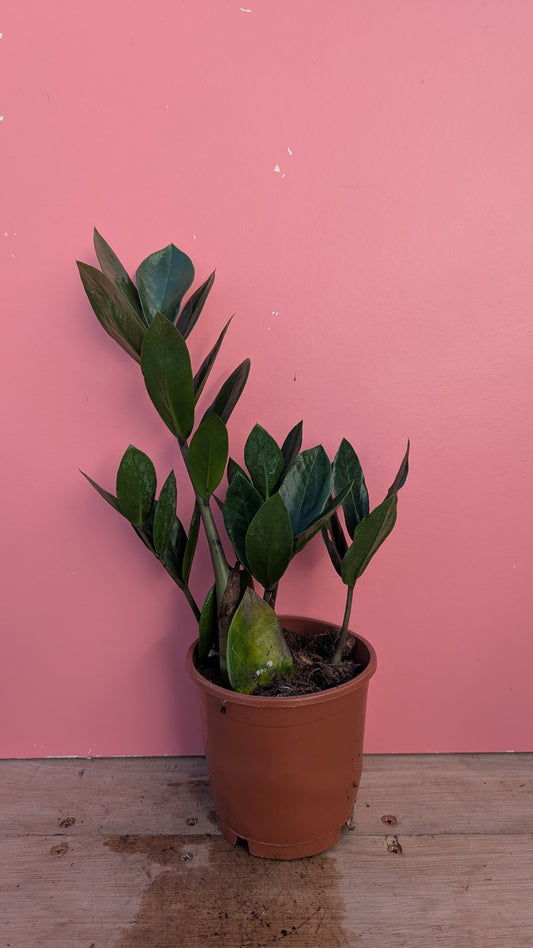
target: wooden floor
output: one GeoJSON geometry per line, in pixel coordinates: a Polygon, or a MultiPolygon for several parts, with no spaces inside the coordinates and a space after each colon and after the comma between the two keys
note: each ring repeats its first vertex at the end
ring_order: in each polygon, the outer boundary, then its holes
{"type": "Polygon", "coordinates": [[[224,946],[257,948],[270,945],[373,948],[451,946],[455,948],[516,948],[533,945],[533,755],[366,756],[353,833],[345,830],[338,846],[327,854],[287,863],[255,859],[242,847],[233,848],[217,833],[204,762],[202,758],[152,759],[0,761],[0,948],[96,948],[142,946],[224,946]]]}

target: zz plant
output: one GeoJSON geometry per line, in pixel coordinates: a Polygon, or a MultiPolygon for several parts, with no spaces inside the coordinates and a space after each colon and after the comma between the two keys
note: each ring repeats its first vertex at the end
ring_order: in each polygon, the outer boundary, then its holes
{"type": "Polygon", "coordinates": [[[100,269],[78,261],[79,273],[90,304],[103,329],[139,364],[149,398],[174,439],[194,492],[194,508],[187,528],[177,513],[177,480],[172,470],[159,490],[154,464],[146,454],[130,444],[119,463],[114,495],[84,474],[96,491],[131,524],[132,528],[185,595],[199,628],[199,658],[217,654],[222,682],[234,690],[249,694],[279,675],[290,676],[294,665],[275,612],[278,585],[292,559],[321,531],[332,562],[347,588],[345,614],[333,663],[340,663],[348,628],[355,584],[395,524],[398,492],[407,477],[409,447],[385,500],[371,512],[362,469],[353,447],[344,438],[332,464],[321,445],[302,451],[302,421],[291,429],[281,447],[263,427],[256,423],[244,445],[244,468],[229,456],[227,423],[247,381],[251,362],[246,359],[232,371],[211,403],[199,410],[202,394],[231,321],[227,323],[195,373],[186,341],[200,316],[214,281],[214,272],[184,301],[196,275],[190,258],[172,244],[150,255],[138,268],[134,283],[110,247],[95,229],[94,246],[100,269]],[[214,576],[201,605],[191,592],[190,577],[201,526],[207,539],[214,576]],[[228,563],[214,511],[221,506],[223,522],[234,552],[234,562],[228,563]],[[226,475],[228,484],[224,501],[214,495],[226,475]],[[339,515],[342,509],[345,530],[339,515]]]}

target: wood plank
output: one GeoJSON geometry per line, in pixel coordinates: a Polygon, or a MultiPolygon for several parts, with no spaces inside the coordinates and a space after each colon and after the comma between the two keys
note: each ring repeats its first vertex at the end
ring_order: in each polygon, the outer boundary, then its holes
{"type": "Polygon", "coordinates": [[[244,847],[232,848],[217,832],[203,758],[156,759],[0,761],[0,948],[82,948],[219,945],[261,947],[288,939],[288,945],[327,948],[338,946],[430,948],[499,948],[500,944],[519,948],[533,944],[533,755],[367,756],[357,808],[355,833],[345,831],[338,846],[326,854],[286,864],[251,858],[244,847]]]}
{"type": "Polygon", "coordinates": [[[388,814],[396,816],[398,823],[397,828],[406,833],[430,834],[435,833],[513,833],[533,832],[533,754],[516,754],[385,755],[366,756],[356,810],[356,832],[375,832],[381,816],[388,814]]]}
{"type": "Polygon", "coordinates": [[[241,847],[233,848],[220,837],[199,835],[132,837],[72,836],[63,854],[57,854],[58,837],[4,838],[0,884],[2,910],[0,922],[1,945],[13,948],[90,948],[148,946],[247,946],[259,948],[286,940],[292,946],[355,946],[364,948],[448,946],[452,948],[495,948],[500,945],[529,946],[533,943],[533,906],[531,900],[532,839],[527,836],[399,836],[403,854],[391,852],[384,835],[360,837],[346,832],[333,852],[303,860],[283,863],[255,859],[241,847]]]}
{"type": "MultiPolygon", "coordinates": [[[[0,833],[34,833],[45,835],[61,831],[60,822],[73,816],[76,821],[70,829],[71,835],[93,833],[109,834],[172,834],[216,832],[204,758],[129,758],[121,759],[0,761],[0,833]]],[[[381,817],[392,815],[402,833],[516,833],[533,831],[533,754],[467,755],[367,755],[356,810],[356,834],[375,834],[382,831],[381,817]]]]}
{"type": "Polygon", "coordinates": [[[61,821],[74,819],[69,828],[69,835],[104,834],[168,834],[216,832],[212,801],[204,758],[136,758],[102,759],[77,759],[16,761],[0,761],[0,834],[17,833],[45,835],[62,832],[61,821]]]}

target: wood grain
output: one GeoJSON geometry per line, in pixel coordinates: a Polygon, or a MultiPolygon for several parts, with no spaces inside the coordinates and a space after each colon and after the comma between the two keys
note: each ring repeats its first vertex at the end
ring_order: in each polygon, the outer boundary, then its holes
{"type": "Polygon", "coordinates": [[[353,832],[345,830],[338,846],[325,855],[284,863],[253,859],[243,847],[232,848],[216,830],[203,758],[15,761],[0,761],[0,948],[105,948],[109,946],[263,946],[278,944],[327,948],[342,946],[429,948],[436,946],[484,948],[533,945],[533,755],[367,756],[353,832]]]}

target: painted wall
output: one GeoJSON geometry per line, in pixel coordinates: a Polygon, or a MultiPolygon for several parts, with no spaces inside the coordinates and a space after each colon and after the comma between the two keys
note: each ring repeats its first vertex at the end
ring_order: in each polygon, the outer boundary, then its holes
{"type": "MultiPolygon", "coordinates": [[[[3,756],[188,754],[202,751],[195,698],[182,670],[184,652],[196,630],[178,591],[118,517],[85,485],[78,467],[112,489],[117,462],[130,441],[154,456],[163,477],[174,462],[174,449],[146,397],[137,368],[100,330],[84,296],[73,260],[95,262],[90,239],[95,224],[132,271],[147,254],[173,241],[194,257],[199,281],[217,266],[208,330],[199,328],[192,345],[197,359],[232,312],[236,313],[215,383],[248,354],[254,363],[248,390],[231,423],[232,453],[239,458],[246,433],[258,419],[279,439],[303,416],[306,447],[321,441],[332,454],[344,433],[357,445],[374,502],[383,498],[410,436],[413,470],[400,498],[398,527],[360,583],[353,625],[376,644],[381,664],[369,696],[368,752],[531,750],[531,525],[532,402],[531,343],[533,192],[531,39],[533,8],[529,0],[414,0],[408,4],[385,0],[250,0],[251,9],[229,0],[75,3],[4,0],[0,26],[2,195],[0,232],[3,314],[2,373],[2,620],[0,670],[0,752],[3,756]]],[[[344,592],[317,539],[293,568],[277,603],[284,610],[342,619],[344,592]]],[[[186,518],[191,498],[185,491],[180,500],[186,518]]]]}

